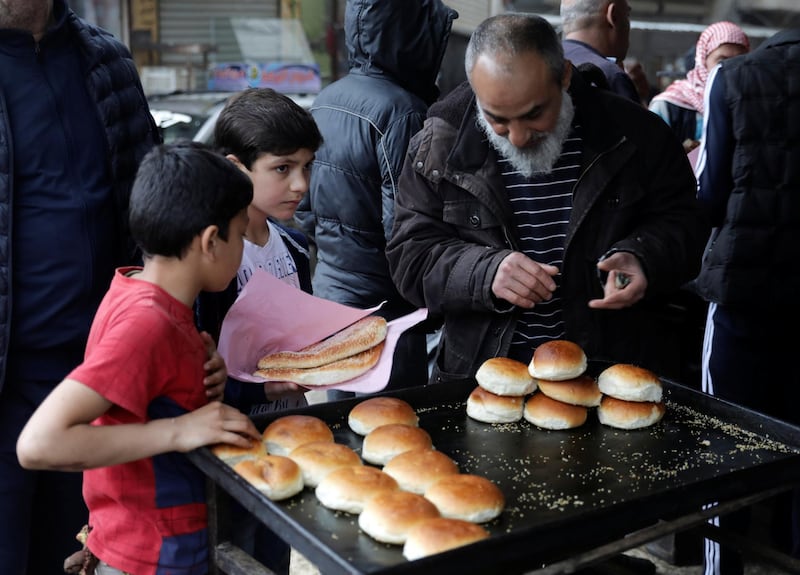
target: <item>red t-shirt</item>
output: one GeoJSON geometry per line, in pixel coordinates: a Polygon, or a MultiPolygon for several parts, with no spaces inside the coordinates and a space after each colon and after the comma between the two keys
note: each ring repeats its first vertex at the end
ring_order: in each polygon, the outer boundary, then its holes
{"type": "MultiPolygon", "coordinates": [[[[84,362],[67,376],[93,389],[114,404],[94,425],[140,423],[160,418],[171,418],[207,404],[203,383],[207,352],[194,324],[192,310],[156,285],[125,276],[134,267],[117,270],[95,317],[88,340],[84,362]]],[[[194,575],[206,573],[208,565],[207,515],[204,476],[183,454],[172,452],[145,459],[84,472],[83,495],[90,513],[91,532],[87,544],[94,554],[115,568],[138,575],[194,575]]]]}

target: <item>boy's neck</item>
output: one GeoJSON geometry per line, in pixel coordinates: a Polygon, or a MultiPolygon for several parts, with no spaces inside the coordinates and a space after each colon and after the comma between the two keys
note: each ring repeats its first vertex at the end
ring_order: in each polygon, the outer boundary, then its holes
{"type": "Polygon", "coordinates": [[[192,307],[201,290],[199,281],[196,275],[197,267],[186,259],[168,258],[161,256],[155,256],[147,259],[141,272],[135,275],[134,278],[154,284],[188,307],[192,307]]]}
{"type": "Polygon", "coordinates": [[[262,247],[266,245],[270,236],[270,231],[266,217],[262,214],[249,213],[249,222],[245,234],[247,240],[254,244],[262,247]]]}

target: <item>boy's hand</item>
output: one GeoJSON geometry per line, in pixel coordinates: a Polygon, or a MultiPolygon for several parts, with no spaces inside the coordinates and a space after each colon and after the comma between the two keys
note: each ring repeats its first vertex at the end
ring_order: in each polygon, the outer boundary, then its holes
{"type": "Polygon", "coordinates": [[[203,331],[200,334],[205,343],[209,358],[204,365],[204,369],[207,374],[203,381],[206,391],[206,395],[209,401],[213,401],[222,400],[227,376],[227,369],[224,360],[218,352],[212,337],[207,332],[203,331]]]}
{"type": "Polygon", "coordinates": [[[197,448],[218,443],[226,443],[245,448],[251,447],[254,441],[261,441],[261,434],[254,425],[250,418],[235,408],[218,401],[214,401],[198,409],[173,419],[174,431],[173,439],[176,451],[185,452],[191,451],[197,448]]]}

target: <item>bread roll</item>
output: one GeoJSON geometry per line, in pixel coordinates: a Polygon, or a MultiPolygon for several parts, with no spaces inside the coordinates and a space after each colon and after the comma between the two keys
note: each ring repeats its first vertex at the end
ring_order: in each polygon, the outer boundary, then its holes
{"type": "Polygon", "coordinates": [[[490,392],[478,385],[470,394],[467,399],[466,408],[467,415],[473,419],[487,423],[509,423],[521,420],[524,402],[524,396],[501,396],[490,392]]]}
{"type": "Polygon", "coordinates": [[[384,465],[398,454],[414,449],[431,449],[433,446],[431,436],[423,428],[401,424],[387,424],[376,428],[364,437],[361,455],[364,460],[375,465],[384,465]]]}
{"type": "Polygon", "coordinates": [[[617,399],[610,396],[605,396],[597,410],[598,419],[602,424],[612,427],[628,430],[643,428],[653,425],[662,419],[667,409],[663,402],[636,402],[617,399]]]}
{"type": "Polygon", "coordinates": [[[249,459],[241,461],[234,466],[234,470],[268,498],[275,501],[286,499],[299,493],[304,487],[302,473],[298,465],[288,457],[272,455],[265,455],[255,459],[249,459]]]}
{"type": "Polygon", "coordinates": [[[478,369],[475,375],[476,381],[480,387],[494,394],[504,396],[522,396],[532,392],[536,389],[536,383],[524,363],[506,357],[495,357],[484,361],[478,369]]]}
{"type": "Polygon", "coordinates": [[[368,434],[377,427],[388,424],[397,423],[413,426],[418,426],[419,418],[411,405],[402,399],[380,396],[363,400],[352,408],[348,415],[348,424],[352,431],[363,436],[368,434]]]}
{"type": "Polygon", "coordinates": [[[317,441],[334,442],[333,433],[324,421],[314,416],[302,415],[288,415],[280,417],[269,424],[263,432],[262,437],[267,449],[270,454],[286,456],[294,449],[306,443],[317,441]]]}
{"type": "Polygon", "coordinates": [[[398,483],[401,489],[415,493],[423,494],[429,485],[442,477],[459,473],[458,465],[452,459],[442,452],[428,448],[408,450],[395,456],[383,467],[383,471],[394,478],[398,483]]]}
{"type": "Polygon", "coordinates": [[[501,514],[505,505],[505,498],[501,490],[490,480],[482,476],[471,474],[460,474],[445,476],[429,486],[423,496],[432,502],[437,508],[443,517],[455,518],[475,523],[482,523],[490,521],[501,514]]]}
{"type": "Polygon", "coordinates": [[[313,368],[265,368],[259,369],[253,373],[267,382],[292,382],[307,387],[312,387],[330,385],[341,383],[362,375],[374,367],[379,361],[385,342],[381,342],[374,346],[354,355],[313,368]]]}
{"type": "Polygon", "coordinates": [[[591,376],[585,374],[572,379],[560,381],[538,380],[539,391],[552,399],[573,405],[588,407],[595,407],[599,405],[602,398],[602,394],[599,388],[597,381],[591,376]]]}
{"type": "Polygon", "coordinates": [[[598,377],[599,390],[604,394],[624,401],[658,402],[662,400],[663,387],[662,383],[656,374],[644,368],[628,364],[615,364],[602,371],[598,377]]]}
{"type": "Polygon", "coordinates": [[[539,345],[535,350],[531,361],[528,367],[530,373],[534,378],[555,381],[573,379],[583,374],[587,367],[587,358],[582,348],[575,343],[567,340],[555,340],[539,345]]]}
{"type": "Polygon", "coordinates": [[[586,407],[567,404],[550,398],[541,392],[537,392],[526,401],[523,414],[525,420],[541,428],[551,430],[560,430],[569,429],[581,426],[587,421],[588,411],[586,407]]]}
{"type": "Polygon", "coordinates": [[[381,492],[368,500],[358,518],[358,525],[363,532],[380,542],[392,544],[401,544],[405,543],[408,531],[422,520],[439,517],[439,513],[435,505],[421,495],[401,490],[381,492]]]}
{"type": "Polygon", "coordinates": [[[232,466],[241,461],[247,459],[253,459],[267,454],[266,446],[263,441],[253,441],[251,447],[244,448],[228,444],[216,444],[210,448],[213,454],[229,465],[232,466]]]}
{"type": "Polygon", "coordinates": [[[358,454],[348,446],[338,443],[326,441],[316,441],[299,446],[290,452],[289,457],[298,464],[301,469],[305,485],[314,488],[329,473],[339,468],[363,464],[358,454]]]}
{"type": "Polygon", "coordinates": [[[390,476],[379,469],[369,466],[361,465],[336,469],[325,476],[315,489],[315,494],[320,503],[325,507],[354,514],[361,513],[367,500],[383,491],[400,489],[397,482],[390,476]]]}
{"type": "Polygon", "coordinates": [[[459,519],[440,517],[422,520],[408,530],[406,541],[403,548],[403,555],[410,561],[466,545],[484,539],[489,538],[490,534],[485,528],[477,524],[459,519]]]}
{"type": "Polygon", "coordinates": [[[323,340],[297,351],[284,351],[266,355],[260,359],[257,366],[259,370],[264,369],[291,368],[313,368],[328,364],[360,353],[374,347],[385,340],[388,331],[386,320],[379,316],[367,316],[323,340]]]}

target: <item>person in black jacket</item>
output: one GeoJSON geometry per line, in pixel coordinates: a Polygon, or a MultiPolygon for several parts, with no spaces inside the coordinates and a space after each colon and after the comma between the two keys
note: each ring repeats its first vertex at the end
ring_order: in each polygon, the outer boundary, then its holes
{"type": "Polygon", "coordinates": [[[581,345],[590,359],[639,364],[665,376],[673,376],[682,364],[677,352],[680,337],[664,299],[696,274],[706,233],[695,196],[696,180],[685,154],[667,126],[646,108],[591,85],[565,59],[556,32],[546,20],[530,14],[503,14],[486,20],[473,32],[464,61],[469,82],[433,106],[422,130],[411,140],[396,199],[395,226],[386,251],[394,281],[406,299],[445,317],[432,383],[473,378],[481,363],[492,357],[510,357],[528,364],[538,344],[563,337],[581,345]]]}
{"type": "MultiPolygon", "coordinates": [[[[406,148],[411,137],[422,126],[428,106],[439,96],[436,81],[456,12],[438,0],[348,0],[345,11],[345,33],[351,69],[346,76],[323,89],[310,109],[325,139],[317,154],[309,193],[297,211],[296,220],[317,248],[317,261],[313,279],[313,295],[363,309],[386,302],[378,313],[391,320],[417,309],[398,294],[390,276],[384,251],[394,220],[394,201],[406,148]]],[[[412,328],[398,342],[388,388],[422,385],[427,379],[427,353],[424,330],[412,328]]],[[[329,392],[330,399],[344,397],[346,392],[329,392]]]]}
{"type": "Polygon", "coordinates": [[[117,267],[139,262],[127,231],[128,200],[137,165],[161,137],[150,113],[134,63],[127,48],[108,33],[78,18],[64,0],[4,0],[0,5],[0,511],[0,571],[10,575],[55,575],[63,573],[64,558],[81,547],[74,538],[88,518],[81,495],[81,474],[22,470],[13,449],[22,426],[51,390],[82,361],[91,321],[117,267]]]}
{"type": "MultiPolygon", "coordinates": [[[[711,72],[708,83],[706,118],[698,162],[698,197],[709,213],[713,228],[695,284],[698,293],[709,303],[703,354],[703,391],[799,426],[800,374],[793,360],[797,353],[796,329],[800,320],[800,121],[800,28],[777,33],[748,54],[726,60],[711,72]]],[[[782,500],[774,507],[777,541],[800,559],[800,491],[795,489],[792,502],[782,500]]],[[[706,573],[742,574],[742,562],[736,549],[727,551],[711,541],[706,542],[706,573]]],[[[717,519],[728,528],[745,527],[748,518],[724,516],[717,519]]]]}

